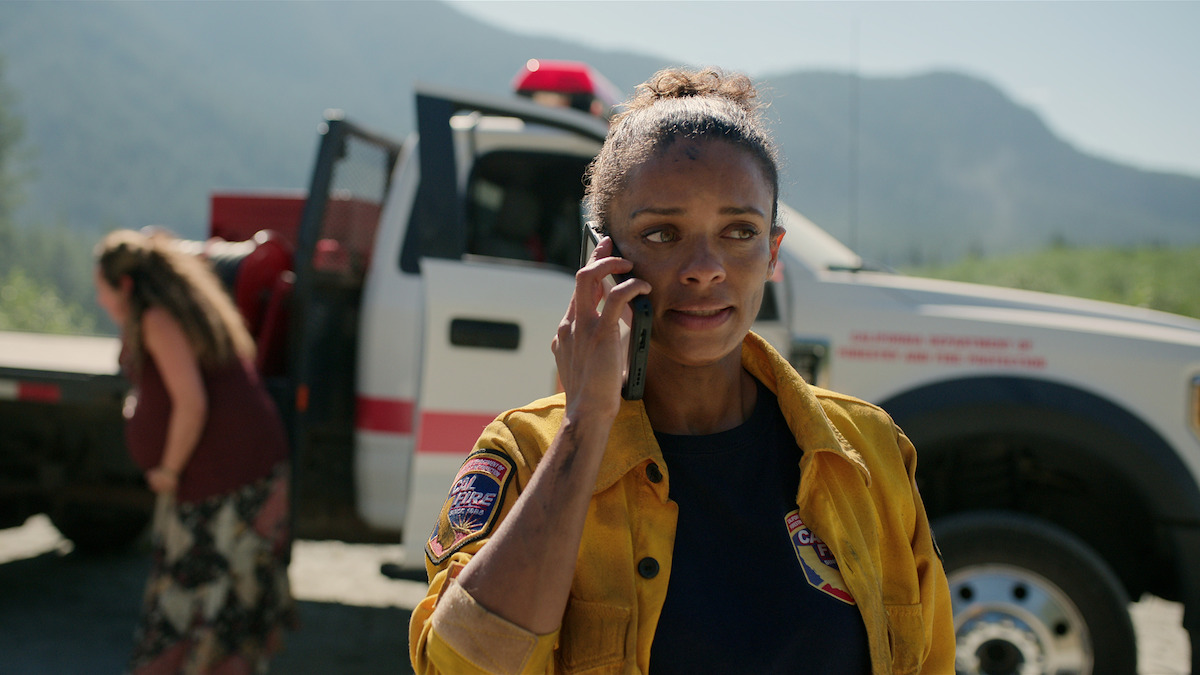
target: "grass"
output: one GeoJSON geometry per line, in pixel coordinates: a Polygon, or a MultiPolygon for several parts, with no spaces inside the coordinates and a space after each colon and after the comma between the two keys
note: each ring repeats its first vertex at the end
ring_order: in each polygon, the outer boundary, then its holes
{"type": "Polygon", "coordinates": [[[1031,253],[992,258],[971,258],[949,265],[902,268],[903,273],[915,276],[970,282],[1054,293],[1126,304],[1200,318],[1200,247],[1076,248],[1062,246],[1031,253]]]}

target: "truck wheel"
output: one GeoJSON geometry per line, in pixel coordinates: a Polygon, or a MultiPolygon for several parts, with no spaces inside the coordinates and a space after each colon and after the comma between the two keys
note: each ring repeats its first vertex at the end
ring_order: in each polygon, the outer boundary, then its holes
{"type": "Polygon", "coordinates": [[[1127,674],[1136,672],[1136,639],[1128,610],[1129,598],[1106,563],[1080,540],[1067,531],[1023,514],[996,512],[975,512],[938,520],[933,527],[943,556],[951,593],[957,642],[956,671],[959,675],[1084,675],[1127,674]]]}
{"type": "Polygon", "coordinates": [[[48,514],[52,522],[62,535],[73,542],[76,551],[83,554],[94,554],[118,551],[128,547],[142,535],[149,523],[151,512],[132,508],[105,508],[69,504],[53,510],[48,514]]]}

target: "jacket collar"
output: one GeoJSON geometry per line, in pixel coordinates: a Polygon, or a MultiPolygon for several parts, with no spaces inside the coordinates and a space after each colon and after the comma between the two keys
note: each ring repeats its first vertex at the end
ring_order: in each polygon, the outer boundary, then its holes
{"type": "MultiPolygon", "coordinates": [[[[870,475],[860,454],[831,423],[814,391],[784,358],[769,343],[751,331],[744,340],[742,347],[742,365],[753,376],[775,393],[790,429],[805,452],[802,462],[806,463],[819,454],[829,453],[850,463],[860,472],[866,485],[870,483],[870,475]]],[[[609,488],[624,475],[648,459],[664,465],[664,460],[642,401],[624,401],[610,431],[605,463],[601,466],[595,488],[597,493],[609,488]]]]}
{"type": "Polygon", "coordinates": [[[805,454],[805,464],[818,454],[829,453],[848,462],[860,472],[866,485],[870,485],[870,475],[863,457],[831,422],[814,390],[780,354],[760,336],[751,331],[743,342],[742,363],[744,368],[776,394],[788,425],[805,454]]]}

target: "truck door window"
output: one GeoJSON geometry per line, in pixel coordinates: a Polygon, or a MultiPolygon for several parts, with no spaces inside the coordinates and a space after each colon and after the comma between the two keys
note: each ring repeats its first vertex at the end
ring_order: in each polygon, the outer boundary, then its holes
{"type": "Polygon", "coordinates": [[[355,284],[361,284],[366,271],[369,267],[383,202],[386,197],[391,168],[395,161],[395,150],[374,144],[368,140],[351,135],[346,138],[343,154],[335,166],[328,190],[328,197],[313,256],[313,267],[317,271],[341,276],[355,284]]]}
{"type": "Polygon", "coordinates": [[[577,266],[580,228],[580,203],[583,196],[582,176],[590,157],[511,151],[496,151],[480,157],[476,162],[467,190],[468,254],[552,265],[574,270],[577,266]]]}

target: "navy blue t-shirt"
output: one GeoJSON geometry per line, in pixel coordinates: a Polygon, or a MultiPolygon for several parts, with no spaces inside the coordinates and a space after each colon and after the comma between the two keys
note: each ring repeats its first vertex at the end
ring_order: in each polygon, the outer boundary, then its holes
{"type": "Polygon", "coordinates": [[[845,588],[829,550],[801,523],[795,501],[800,476],[799,461],[802,452],[786,424],[774,395],[760,383],[753,416],[737,428],[703,437],[656,433],[668,468],[670,498],[680,506],[667,595],[652,645],[650,674],[659,675],[674,673],[797,673],[831,675],[861,675],[871,673],[865,624],[845,588]]]}

